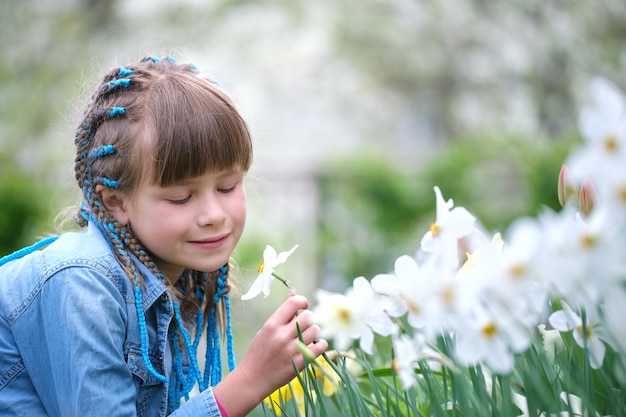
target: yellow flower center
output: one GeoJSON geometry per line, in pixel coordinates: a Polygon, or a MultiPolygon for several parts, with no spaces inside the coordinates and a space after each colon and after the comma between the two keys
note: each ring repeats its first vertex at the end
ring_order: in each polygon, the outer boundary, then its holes
{"type": "Polygon", "coordinates": [[[263,264],[262,262],[258,268],[257,272],[262,273],[265,267],[265,263],[263,261],[263,264]]]}
{"type": "Polygon", "coordinates": [[[509,270],[512,277],[518,279],[522,278],[525,275],[526,271],[526,266],[522,263],[515,263],[511,265],[509,270]]]}
{"type": "Polygon", "coordinates": [[[418,314],[420,312],[420,308],[418,304],[416,303],[405,294],[401,292],[399,296],[406,304],[409,311],[414,314],[418,314]]]}
{"type": "Polygon", "coordinates": [[[392,359],[392,363],[391,364],[392,368],[396,374],[399,374],[401,370],[400,367],[399,362],[397,358],[393,358],[395,359],[392,359]]]}
{"type": "Polygon", "coordinates": [[[626,202],[626,186],[621,186],[618,192],[621,199],[625,202],[626,202]]]}
{"type": "Polygon", "coordinates": [[[597,242],[597,239],[595,235],[588,233],[586,233],[581,236],[581,243],[584,248],[590,248],[594,247],[597,242]]]}
{"type": "Polygon", "coordinates": [[[452,304],[455,298],[455,288],[451,285],[445,285],[441,292],[441,295],[443,299],[444,303],[449,305],[452,304]]]}
{"type": "Polygon", "coordinates": [[[494,338],[497,332],[497,328],[496,325],[492,322],[491,322],[486,325],[482,328],[484,335],[488,338],[494,338]]]}
{"type": "Polygon", "coordinates": [[[432,223],[430,226],[430,231],[433,237],[437,237],[440,235],[441,231],[441,230],[440,226],[436,223],[432,223]]]}
{"type": "Polygon", "coordinates": [[[588,339],[591,337],[592,333],[592,331],[590,327],[588,326],[584,329],[582,324],[577,326],[577,330],[579,334],[584,335],[583,330],[586,330],[586,339],[588,339]]]}
{"type": "Polygon", "coordinates": [[[344,323],[350,323],[351,321],[351,317],[350,312],[348,309],[344,308],[339,308],[337,311],[337,315],[340,321],[344,323]]]}
{"type": "Polygon", "coordinates": [[[609,152],[615,152],[618,148],[618,142],[617,138],[615,134],[610,134],[604,139],[604,143],[605,149],[609,152]]]}

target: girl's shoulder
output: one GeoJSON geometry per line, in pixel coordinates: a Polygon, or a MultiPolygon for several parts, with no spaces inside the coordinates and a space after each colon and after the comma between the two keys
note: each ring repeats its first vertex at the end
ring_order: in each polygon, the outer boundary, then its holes
{"type": "Polygon", "coordinates": [[[105,287],[119,294],[123,299],[127,297],[129,290],[128,280],[121,266],[116,259],[108,242],[95,226],[84,230],[65,233],[48,246],[40,250],[35,251],[0,267],[0,309],[5,309],[20,304],[37,295],[47,284],[64,286],[73,282],[78,283],[84,280],[101,280],[105,287]]]}

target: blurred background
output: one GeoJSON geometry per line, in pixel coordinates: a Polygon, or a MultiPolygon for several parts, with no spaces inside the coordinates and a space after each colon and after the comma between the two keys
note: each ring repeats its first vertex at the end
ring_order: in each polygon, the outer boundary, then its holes
{"type": "MultiPolygon", "coordinates": [[[[232,97],[251,126],[256,159],[247,181],[250,220],[235,256],[240,269],[236,283],[244,293],[255,277],[266,243],[283,252],[297,243],[301,247],[277,271],[311,299],[317,287],[341,291],[360,275],[368,278],[391,269],[397,256],[414,253],[435,212],[434,185],[439,185],[445,197],[475,214],[489,231],[504,231],[513,218],[536,214],[543,206],[557,207],[556,186],[559,169],[570,149],[578,143],[577,114],[586,85],[592,76],[603,76],[626,87],[626,3],[622,0],[573,1],[569,0],[341,0],[178,0],[1,0],[0,11],[0,257],[49,234],[59,233],[54,216],[80,200],[73,176],[74,130],[96,82],[107,69],[137,61],[147,55],[171,55],[183,62],[192,62],[215,78],[232,97]]],[[[242,303],[234,296],[234,325],[241,352],[260,325],[288,292],[276,282],[271,297],[242,303]]]]}

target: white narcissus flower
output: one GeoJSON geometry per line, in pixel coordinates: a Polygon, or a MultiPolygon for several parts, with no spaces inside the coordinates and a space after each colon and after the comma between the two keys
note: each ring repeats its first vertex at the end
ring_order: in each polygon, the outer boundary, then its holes
{"type": "Polygon", "coordinates": [[[314,314],[314,320],[322,329],[322,337],[334,340],[336,349],[341,350],[348,348],[352,340],[360,339],[360,347],[366,353],[371,354],[374,337],[374,332],[384,336],[391,334],[394,324],[384,311],[385,298],[374,292],[369,282],[363,277],[358,277],[353,282],[353,286],[347,290],[345,294],[335,293],[319,289],[316,293],[317,304],[312,310],[314,314]]]}
{"type": "Polygon", "coordinates": [[[604,177],[606,170],[624,163],[626,156],[626,99],[617,86],[606,79],[596,78],[590,82],[588,105],[581,109],[579,120],[579,129],[585,140],[585,144],[569,158],[568,167],[578,182],[588,177],[595,183],[604,177]]]}
{"type": "Polygon", "coordinates": [[[492,311],[493,307],[477,306],[474,309],[456,329],[457,337],[457,343],[455,347],[455,356],[463,365],[473,365],[484,362],[495,374],[507,374],[513,370],[514,364],[513,353],[524,351],[530,344],[530,336],[523,326],[502,310],[492,311]]]}
{"type": "Polygon", "coordinates": [[[294,247],[288,251],[277,254],[276,250],[271,245],[267,245],[263,254],[263,262],[259,268],[259,275],[253,283],[248,292],[241,297],[242,300],[248,300],[253,298],[262,292],[266,298],[270,293],[270,287],[274,277],[274,268],[278,265],[284,263],[287,259],[300,245],[294,245],[294,247]]]}
{"type": "Polygon", "coordinates": [[[416,377],[415,368],[417,361],[423,357],[423,352],[425,345],[423,334],[417,333],[412,337],[406,334],[392,335],[392,339],[395,356],[392,365],[394,371],[400,379],[402,386],[405,390],[415,385],[417,381],[416,377]]]}
{"type": "Polygon", "coordinates": [[[435,186],[434,189],[436,196],[436,219],[435,223],[431,224],[430,229],[423,237],[421,241],[421,249],[425,252],[439,256],[444,267],[458,267],[459,257],[458,243],[459,239],[468,235],[472,232],[475,222],[475,217],[462,207],[454,207],[451,199],[446,202],[443,198],[439,187],[435,186]]]}
{"type": "Polygon", "coordinates": [[[576,309],[583,308],[590,311],[610,292],[613,285],[622,279],[626,266],[621,238],[620,220],[603,206],[597,206],[588,218],[583,218],[570,208],[566,208],[557,214],[546,210],[539,219],[544,232],[542,256],[536,258],[535,265],[541,266],[547,289],[557,294],[576,309]]]}
{"type": "Polygon", "coordinates": [[[602,365],[604,358],[606,349],[604,344],[598,336],[597,332],[599,323],[589,311],[587,314],[587,320],[584,328],[582,318],[576,314],[566,302],[562,302],[563,309],[556,311],[550,315],[549,322],[554,328],[560,331],[573,331],[573,338],[579,346],[584,347],[586,338],[586,343],[589,350],[589,357],[591,368],[598,369],[602,365]],[[585,331],[586,335],[582,333],[585,331]]]}
{"type": "Polygon", "coordinates": [[[375,276],[371,282],[372,288],[378,293],[387,296],[387,306],[385,307],[389,315],[393,317],[399,317],[408,312],[409,320],[413,321],[412,325],[418,327],[419,319],[423,310],[423,303],[430,293],[429,289],[432,285],[427,274],[421,271],[415,259],[407,255],[403,255],[396,259],[393,274],[380,274],[375,276]]]}

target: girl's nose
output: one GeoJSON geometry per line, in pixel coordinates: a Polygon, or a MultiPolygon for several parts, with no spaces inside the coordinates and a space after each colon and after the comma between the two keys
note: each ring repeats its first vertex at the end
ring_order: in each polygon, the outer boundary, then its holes
{"type": "Polygon", "coordinates": [[[220,224],[225,220],[226,216],[226,212],[223,207],[219,200],[216,196],[212,195],[213,196],[207,196],[201,203],[201,207],[199,207],[198,222],[201,226],[207,225],[220,224]]]}

